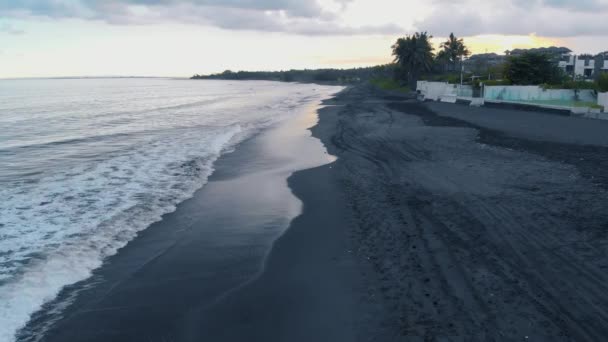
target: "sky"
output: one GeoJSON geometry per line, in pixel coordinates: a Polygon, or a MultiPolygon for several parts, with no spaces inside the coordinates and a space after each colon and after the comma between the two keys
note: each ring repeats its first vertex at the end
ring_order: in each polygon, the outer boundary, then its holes
{"type": "Polygon", "coordinates": [[[203,74],[232,70],[283,70],[295,68],[346,68],[383,64],[391,61],[391,45],[399,37],[418,31],[427,31],[434,36],[433,43],[438,44],[452,32],[463,38],[474,53],[493,52],[501,53],[508,49],[547,46],[566,46],[578,53],[596,53],[608,50],[608,0],[429,0],[425,1],[405,0],[0,0],[0,78],[83,76],[153,76],[186,77],[196,73],[203,74]]]}

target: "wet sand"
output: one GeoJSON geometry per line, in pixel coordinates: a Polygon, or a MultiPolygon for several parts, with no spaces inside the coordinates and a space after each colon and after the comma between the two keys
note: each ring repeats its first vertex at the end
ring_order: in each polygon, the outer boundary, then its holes
{"type": "Polygon", "coordinates": [[[317,122],[316,107],[312,106],[295,113],[293,117],[240,144],[234,152],[222,156],[215,166],[216,170],[207,184],[190,199],[180,204],[175,212],[165,215],[162,220],[142,232],[116,255],[108,259],[102,268],[96,270],[92,278],[69,287],[58,298],[35,316],[21,336],[20,341],[34,341],[42,335],[44,341],[175,341],[176,328],[190,311],[212,304],[228,292],[255,277],[260,271],[273,242],[284,232],[293,218],[300,213],[302,204],[291,192],[286,180],[296,170],[314,167],[335,160],[327,152],[319,140],[311,137],[307,129],[317,122]]]}
{"type": "MultiPolygon", "coordinates": [[[[121,252],[99,276],[102,284],[78,299],[70,315],[56,326],[48,341],[335,341],[602,341],[608,334],[608,196],[606,127],[608,123],[536,113],[419,102],[381,94],[366,86],[347,88],[319,111],[320,122],[311,130],[339,160],[330,164],[296,172],[289,179],[289,187],[303,203],[303,211],[281,236],[288,214],[278,221],[251,220],[271,203],[262,201],[264,192],[278,185],[232,172],[250,155],[246,148],[235,151],[235,165],[226,157],[212,182],[174,214],[129,245],[133,255],[121,252]],[[263,186],[251,188],[252,197],[261,201],[249,211],[233,201],[234,194],[256,182],[263,186]],[[156,256],[137,261],[138,250],[147,251],[157,243],[160,247],[156,256]],[[169,233],[160,227],[184,227],[188,233],[169,233]],[[124,268],[126,273],[112,282],[106,278],[124,268]],[[266,259],[264,252],[279,235],[266,259]]],[[[289,200],[290,196],[279,196],[279,204],[289,200]]]]}

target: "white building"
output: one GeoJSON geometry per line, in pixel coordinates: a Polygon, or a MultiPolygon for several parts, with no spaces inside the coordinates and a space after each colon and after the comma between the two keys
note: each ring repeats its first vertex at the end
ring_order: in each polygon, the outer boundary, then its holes
{"type": "Polygon", "coordinates": [[[585,78],[591,78],[600,72],[608,72],[608,51],[594,56],[587,54],[581,55],[563,54],[559,62],[559,67],[563,69],[567,74],[585,78]]]}

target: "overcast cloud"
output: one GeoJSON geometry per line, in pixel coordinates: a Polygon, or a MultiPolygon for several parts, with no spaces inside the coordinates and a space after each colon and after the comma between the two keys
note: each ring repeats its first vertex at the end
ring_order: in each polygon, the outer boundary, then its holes
{"type": "Polygon", "coordinates": [[[14,28],[13,26],[8,24],[4,24],[0,23],[0,32],[4,32],[10,34],[17,35],[22,34],[25,32],[23,30],[14,28]]]}
{"type": "Polygon", "coordinates": [[[608,35],[608,0],[521,0],[496,2],[492,1],[464,0],[458,1],[435,0],[435,9],[431,15],[418,21],[414,24],[417,28],[429,31],[438,36],[445,36],[455,29],[459,35],[468,36],[485,34],[522,35],[534,33],[542,36],[559,37],[567,37],[597,35],[608,35]]]}
{"type": "MultiPolygon", "coordinates": [[[[428,31],[437,36],[447,36],[452,30],[463,36],[486,34],[528,34],[535,33],[542,36],[569,37],[584,35],[608,35],[608,0],[504,0],[499,2],[482,0],[436,0],[425,3],[411,1],[410,11],[415,11],[420,7],[432,7],[431,11],[413,22],[388,22],[376,25],[360,25],[342,22],[341,16],[355,0],[332,0],[340,6],[330,11],[315,0],[108,0],[13,0],[0,3],[0,17],[20,17],[43,16],[55,18],[78,18],[88,20],[100,20],[117,25],[148,24],[173,21],[211,26],[229,30],[249,30],[269,32],[281,32],[308,35],[404,34],[407,28],[428,31]]],[[[395,11],[384,3],[373,11],[395,11]]],[[[18,33],[17,29],[0,27],[1,31],[18,33]]],[[[397,0],[404,9],[403,3],[410,0],[397,0]]]]}

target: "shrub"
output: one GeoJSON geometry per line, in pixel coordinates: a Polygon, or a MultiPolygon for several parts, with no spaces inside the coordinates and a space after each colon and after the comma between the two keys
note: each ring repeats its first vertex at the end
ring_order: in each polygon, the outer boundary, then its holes
{"type": "Polygon", "coordinates": [[[486,86],[499,86],[503,85],[504,86],[511,85],[511,82],[507,80],[486,80],[488,81],[483,81],[483,84],[486,86]]]}
{"type": "MultiPolygon", "coordinates": [[[[444,73],[440,74],[426,75],[420,78],[423,80],[425,80],[433,82],[445,82],[453,84],[460,84],[460,74],[458,73],[444,73]]],[[[466,80],[466,75],[465,77],[465,82],[466,80]]]]}
{"type": "Polygon", "coordinates": [[[410,91],[409,87],[403,85],[399,82],[393,79],[385,78],[375,78],[370,81],[372,84],[384,90],[394,90],[399,91],[408,92],[410,91]]]}
{"type": "Polygon", "coordinates": [[[595,82],[583,81],[574,81],[571,80],[560,83],[552,84],[544,84],[540,86],[544,89],[566,89],[581,90],[586,89],[593,90],[597,90],[597,85],[595,82]]]}
{"type": "Polygon", "coordinates": [[[601,92],[608,92],[608,73],[605,72],[600,75],[599,76],[596,82],[597,84],[597,90],[601,92]]]}
{"type": "Polygon", "coordinates": [[[537,53],[528,52],[518,56],[512,56],[507,59],[504,71],[504,77],[509,80],[512,84],[521,85],[555,84],[563,81],[564,75],[557,65],[551,59],[549,55],[537,53]]]}

